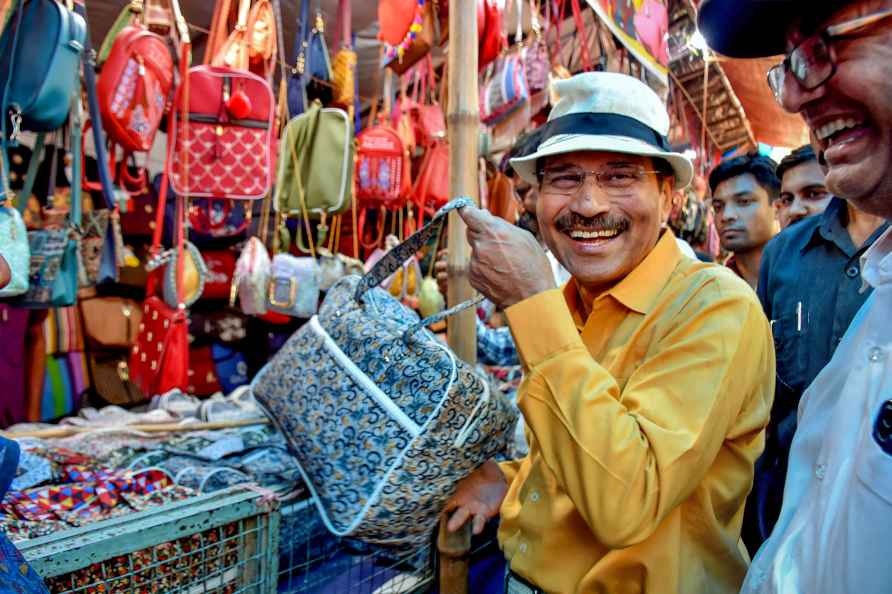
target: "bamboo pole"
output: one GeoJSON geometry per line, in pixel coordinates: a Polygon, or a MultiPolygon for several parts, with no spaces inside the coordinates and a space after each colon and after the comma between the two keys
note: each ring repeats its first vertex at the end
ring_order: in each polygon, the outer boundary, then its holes
{"type": "MultiPolygon", "coordinates": [[[[478,71],[477,0],[449,0],[449,27],[447,128],[450,150],[450,196],[470,196],[479,204],[477,168],[478,164],[479,111],[478,104],[478,71]]],[[[445,515],[441,520],[438,537],[440,593],[445,594],[467,594],[468,561],[467,556],[470,546],[470,522],[454,534],[446,530],[445,515]]],[[[459,215],[454,212],[449,215],[448,304],[452,306],[471,298],[473,293],[468,280],[470,249],[466,239],[466,227],[459,215]]],[[[472,364],[476,364],[476,338],[475,311],[469,310],[449,319],[447,329],[449,346],[460,358],[472,364]]]]}
{"type": "Polygon", "coordinates": [[[52,428],[18,432],[0,431],[0,436],[8,439],[37,438],[49,439],[56,438],[63,438],[85,433],[124,431],[147,433],[176,433],[219,430],[255,425],[265,425],[271,422],[266,418],[251,419],[211,422],[140,424],[112,426],[95,426],[87,427],[72,425],[60,425],[52,428]]]}

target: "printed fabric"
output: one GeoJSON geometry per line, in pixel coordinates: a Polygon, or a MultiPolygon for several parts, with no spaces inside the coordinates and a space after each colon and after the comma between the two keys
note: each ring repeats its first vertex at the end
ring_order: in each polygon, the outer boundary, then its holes
{"type": "Polygon", "coordinates": [[[517,411],[481,374],[461,361],[425,329],[409,332],[420,319],[386,291],[376,287],[419,250],[443,219],[445,212],[462,204],[453,203],[442,210],[429,225],[392,250],[365,277],[349,276],[333,285],[315,318],[301,328],[253,381],[253,393],[285,435],[310,487],[326,526],[335,534],[385,546],[416,548],[428,542],[444,503],[453,492],[455,484],[483,462],[504,452],[513,435],[517,411]]]}

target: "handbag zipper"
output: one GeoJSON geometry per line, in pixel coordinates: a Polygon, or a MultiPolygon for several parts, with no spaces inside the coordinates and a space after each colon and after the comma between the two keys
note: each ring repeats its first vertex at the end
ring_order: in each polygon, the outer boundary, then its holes
{"type": "Polygon", "coordinates": [[[194,113],[190,113],[188,117],[190,122],[195,122],[208,124],[212,124],[220,126],[236,126],[257,129],[269,129],[269,122],[265,120],[247,119],[230,119],[223,121],[217,115],[213,115],[194,113]]]}

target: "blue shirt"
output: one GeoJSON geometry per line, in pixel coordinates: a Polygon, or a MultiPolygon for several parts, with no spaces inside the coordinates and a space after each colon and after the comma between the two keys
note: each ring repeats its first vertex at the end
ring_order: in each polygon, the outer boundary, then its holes
{"type": "MultiPolygon", "coordinates": [[[[790,226],[768,243],[763,251],[757,293],[772,327],[777,359],[777,385],[771,419],[767,428],[765,452],[757,464],[753,495],[748,503],[746,524],[757,525],[763,539],[768,535],[779,513],[789,448],[796,426],[797,410],[802,394],[828,362],[856,314],[871,293],[862,289],[860,257],[889,226],[884,224],[870,236],[864,246],[855,247],[846,228],[848,213],[846,201],[834,197],[823,214],[807,218],[790,226]]],[[[744,539],[752,551],[761,540],[745,528],[744,539]]]]}

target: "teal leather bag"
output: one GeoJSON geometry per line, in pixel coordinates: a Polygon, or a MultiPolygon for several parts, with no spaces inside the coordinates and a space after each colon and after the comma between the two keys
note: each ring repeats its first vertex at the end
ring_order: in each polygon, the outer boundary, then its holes
{"type": "MultiPolygon", "coordinates": [[[[9,115],[13,126],[12,135],[14,141],[19,129],[37,131],[52,131],[62,126],[68,115],[72,96],[78,88],[81,57],[86,35],[86,24],[82,17],[68,10],[63,4],[53,0],[27,0],[20,3],[17,10],[0,38],[0,82],[4,83],[2,107],[4,116],[9,115]]],[[[5,116],[3,122],[3,139],[8,139],[5,116]]]]}

